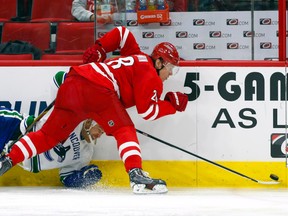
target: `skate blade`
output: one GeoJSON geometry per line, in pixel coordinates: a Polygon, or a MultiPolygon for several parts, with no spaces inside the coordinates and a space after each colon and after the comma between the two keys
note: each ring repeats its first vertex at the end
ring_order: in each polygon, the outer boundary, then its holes
{"type": "Polygon", "coordinates": [[[136,194],[164,194],[168,192],[168,190],[166,186],[167,185],[156,185],[151,189],[146,188],[146,185],[144,184],[136,184],[131,188],[133,189],[133,193],[136,194]]]}

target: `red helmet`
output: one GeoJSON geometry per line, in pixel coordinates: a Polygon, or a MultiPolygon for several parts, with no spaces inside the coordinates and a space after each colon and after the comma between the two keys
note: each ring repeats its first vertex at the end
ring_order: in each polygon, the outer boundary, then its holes
{"type": "Polygon", "coordinates": [[[180,65],[179,64],[179,55],[177,50],[175,46],[168,42],[162,42],[155,46],[153,51],[151,55],[151,57],[155,60],[161,57],[165,62],[170,63],[176,66],[180,65]]]}

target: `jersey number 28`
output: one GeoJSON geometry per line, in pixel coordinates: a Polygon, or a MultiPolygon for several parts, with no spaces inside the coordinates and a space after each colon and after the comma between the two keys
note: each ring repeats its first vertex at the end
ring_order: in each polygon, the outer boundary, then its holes
{"type": "Polygon", "coordinates": [[[114,69],[117,69],[121,67],[122,65],[126,66],[130,66],[134,64],[134,60],[133,57],[129,56],[127,57],[123,57],[113,60],[110,61],[106,64],[108,65],[112,65],[110,66],[114,69]]]}

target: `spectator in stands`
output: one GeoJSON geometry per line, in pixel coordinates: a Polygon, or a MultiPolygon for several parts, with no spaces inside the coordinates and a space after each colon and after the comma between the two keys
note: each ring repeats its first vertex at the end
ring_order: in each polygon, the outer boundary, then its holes
{"type": "MultiPolygon", "coordinates": [[[[79,21],[94,21],[95,19],[95,9],[94,0],[73,0],[71,12],[74,17],[79,21]]],[[[118,8],[115,0],[113,4],[112,4],[111,0],[97,0],[96,3],[96,19],[97,23],[102,24],[112,23],[113,19],[112,15],[118,10],[118,8]]]]}

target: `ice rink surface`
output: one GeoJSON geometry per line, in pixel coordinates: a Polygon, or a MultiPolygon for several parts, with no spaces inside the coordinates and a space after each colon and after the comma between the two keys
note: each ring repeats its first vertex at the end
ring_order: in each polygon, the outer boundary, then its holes
{"type": "Polygon", "coordinates": [[[157,195],[136,195],[128,188],[121,189],[117,188],[111,189],[75,190],[62,188],[36,187],[2,187],[0,190],[0,215],[11,216],[73,216],[96,216],[100,215],[111,216],[217,216],[255,216],[265,216],[288,215],[288,190],[262,189],[199,189],[171,188],[167,194],[157,195]]]}

